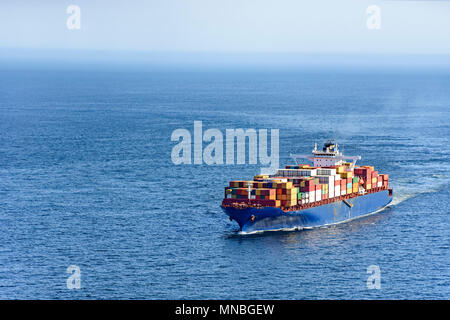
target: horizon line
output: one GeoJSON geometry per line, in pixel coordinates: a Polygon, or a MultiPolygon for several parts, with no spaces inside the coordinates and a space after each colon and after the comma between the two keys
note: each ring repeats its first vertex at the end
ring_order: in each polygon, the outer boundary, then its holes
{"type": "Polygon", "coordinates": [[[47,48],[25,47],[0,47],[0,51],[69,51],[96,52],[119,53],[131,53],[154,54],[215,54],[238,55],[258,54],[261,55],[274,55],[278,54],[289,55],[351,55],[366,56],[370,55],[379,56],[446,56],[450,58],[450,53],[444,52],[429,52],[425,53],[417,52],[375,52],[335,51],[331,52],[315,51],[234,51],[227,51],[205,50],[201,51],[191,50],[163,50],[141,49],[127,49],[105,48],[47,48]]]}

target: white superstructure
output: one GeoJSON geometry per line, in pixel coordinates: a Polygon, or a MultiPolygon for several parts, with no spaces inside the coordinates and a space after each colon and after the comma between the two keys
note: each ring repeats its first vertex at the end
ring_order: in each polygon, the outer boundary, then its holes
{"type": "Polygon", "coordinates": [[[351,167],[352,170],[356,163],[356,161],[361,159],[361,156],[345,156],[340,152],[338,148],[338,144],[333,142],[334,141],[330,140],[325,143],[322,150],[317,150],[317,143],[312,151],[312,155],[301,155],[291,154],[291,156],[299,165],[298,159],[303,158],[310,159],[313,163],[313,167],[330,167],[339,165],[343,164],[344,160],[353,160],[351,167]]]}

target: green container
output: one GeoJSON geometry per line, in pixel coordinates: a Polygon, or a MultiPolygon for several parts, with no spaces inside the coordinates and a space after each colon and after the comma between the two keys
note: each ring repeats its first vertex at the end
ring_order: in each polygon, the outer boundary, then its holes
{"type": "Polygon", "coordinates": [[[357,177],[353,177],[352,181],[353,183],[357,183],[359,180],[359,178],[357,177]]]}

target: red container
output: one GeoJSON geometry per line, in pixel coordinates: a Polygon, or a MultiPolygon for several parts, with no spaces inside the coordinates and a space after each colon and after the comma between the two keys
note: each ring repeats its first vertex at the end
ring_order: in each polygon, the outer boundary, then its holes
{"type": "Polygon", "coordinates": [[[314,185],[309,186],[301,187],[300,186],[300,191],[303,192],[309,192],[314,191],[316,190],[314,185]]]}
{"type": "Polygon", "coordinates": [[[223,202],[221,202],[225,205],[230,205],[233,203],[244,203],[259,204],[263,206],[272,206],[272,207],[276,206],[276,200],[258,200],[252,199],[251,198],[250,203],[248,199],[223,199],[223,202]]]}
{"type": "Polygon", "coordinates": [[[372,178],[377,177],[378,177],[378,171],[373,171],[371,176],[372,178]]]}
{"type": "Polygon", "coordinates": [[[333,185],[337,186],[340,186],[341,184],[341,180],[335,180],[335,184],[333,185]]]}
{"type": "Polygon", "coordinates": [[[370,169],[368,168],[355,168],[354,170],[354,174],[357,175],[366,175],[369,171],[370,173],[370,169]]]}
{"type": "Polygon", "coordinates": [[[276,200],[260,200],[259,203],[260,201],[261,205],[266,206],[276,206],[276,200]]]}
{"type": "Polygon", "coordinates": [[[238,203],[247,202],[247,200],[245,199],[230,199],[226,198],[228,199],[223,199],[222,203],[225,205],[229,205],[236,202],[238,203]]]}
{"type": "Polygon", "coordinates": [[[354,169],[354,173],[357,177],[358,176],[365,178],[367,181],[367,179],[372,177],[372,170],[369,168],[356,168],[354,169]]]}

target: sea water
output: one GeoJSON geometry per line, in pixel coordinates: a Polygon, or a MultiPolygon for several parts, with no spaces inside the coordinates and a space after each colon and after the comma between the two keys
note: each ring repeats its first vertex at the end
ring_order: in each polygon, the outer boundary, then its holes
{"type": "Polygon", "coordinates": [[[0,73],[0,299],[391,299],[450,299],[450,237],[449,192],[450,74],[424,71],[290,71],[226,70],[156,71],[16,70],[9,68],[0,73]],[[329,138],[336,139],[345,155],[362,155],[361,164],[374,165],[379,172],[389,174],[394,200],[389,208],[373,216],[332,227],[290,232],[271,232],[242,236],[235,221],[231,223],[219,207],[229,180],[250,179],[259,172],[260,164],[176,165],[171,161],[171,133],[178,128],[192,128],[194,121],[202,121],[204,126],[224,131],[228,128],[279,129],[280,167],[292,163],[289,153],[310,154],[315,141],[320,145],[329,138]],[[380,289],[370,289],[367,284],[369,265],[380,269],[380,289]],[[80,289],[68,287],[68,266],[77,266],[80,272],[80,289]]]}

